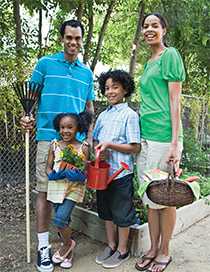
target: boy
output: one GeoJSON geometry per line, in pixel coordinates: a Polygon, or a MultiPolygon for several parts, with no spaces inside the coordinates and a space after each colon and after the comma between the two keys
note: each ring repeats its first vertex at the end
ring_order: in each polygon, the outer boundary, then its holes
{"type": "Polygon", "coordinates": [[[110,106],[104,111],[97,118],[93,134],[94,145],[96,149],[100,148],[100,160],[106,159],[110,166],[110,175],[120,168],[120,162],[123,161],[129,165],[130,170],[124,171],[110,184],[106,190],[97,191],[97,206],[99,217],[105,220],[105,225],[108,245],[100,255],[96,257],[96,263],[101,264],[105,268],[113,268],[118,266],[129,258],[129,253],[127,247],[129,232],[129,226],[135,224],[136,220],[135,211],[132,200],[133,192],[133,172],[134,154],[140,152],[140,139],[139,118],[137,114],[124,102],[124,98],[130,96],[135,89],[135,85],[133,80],[128,73],[122,70],[115,70],[102,73],[99,78],[99,86],[103,95],[107,97],[110,106]]]}

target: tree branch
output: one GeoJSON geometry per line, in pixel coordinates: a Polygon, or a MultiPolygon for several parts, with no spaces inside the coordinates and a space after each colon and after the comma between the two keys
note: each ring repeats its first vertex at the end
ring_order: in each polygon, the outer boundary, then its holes
{"type": "Polygon", "coordinates": [[[93,21],[93,4],[92,2],[94,1],[88,1],[88,32],[85,45],[84,48],[84,55],[83,60],[85,64],[88,62],[89,58],[89,53],[91,45],[91,40],[93,33],[94,22],[93,21]]]}
{"type": "Polygon", "coordinates": [[[91,70],[94,71],[96,65],[98,60],[104,37],[106,29],[108,25],[109,19],[110,21],[111,14],[113,10],[114,6],[117,1],[118,0],[111,0],[107,9],[106,15],[105,15],[104,19],[99,36],[97,45],[95,53],[91,66],[91,70]]]}
{"type": "Polygon", "coordinates": [[[129,69],[129,73],[132,77],[133,76],[135,68],[136,62],[137,53],[139,48],[139,44],[141,28],[141,24],[144,14],[144,1],[140,1],[139,3],[139,7],[138,18],[137,26],[133,42],[132,50],[131,55],[129,69]]]}
{"type": "Polygon", "coordinates": [[[16,53],[18,57],[21,57],[22,53],[22,34],[21,25],[20,8],[20,1],[18,0],[13,0],[13,13],[15,24],[15,39],[16,49],[16,53]]]}

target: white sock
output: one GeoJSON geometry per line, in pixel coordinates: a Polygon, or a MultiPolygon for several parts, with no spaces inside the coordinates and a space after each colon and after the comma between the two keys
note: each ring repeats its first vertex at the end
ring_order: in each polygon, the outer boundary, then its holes
{"type": "Polygon", "coordinates": [[[49,232],[44,232],[42,233],[37,233],[38,239],[38,250],[39,250],[44,247],[48,247],[49,245],[49,232]]]}

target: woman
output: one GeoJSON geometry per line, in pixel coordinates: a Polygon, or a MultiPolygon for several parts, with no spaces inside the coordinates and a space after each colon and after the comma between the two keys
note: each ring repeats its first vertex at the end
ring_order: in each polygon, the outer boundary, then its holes
{"type": "MultiPolygon", "coordinates": [[[[182,86],[182,82],[185,78],[184,66],[179,53],[174,47],[167,47],[164,41],[166,33],[166,21],[160,14],[154,13],[146,15],[142,22],[142,30],[145,41],[151,49],[151,56],[145,66],[144,72],[140,80],[141,92],[141,121],[142,149],[137,159],[137,171],[140,182],[143,181],[143,171],[155,168],[167,171],[169,161],[173,161],[174,164],[178,164],[181,156],[182,148],[182,131],[180,113],[180,98],[182,86]]],[[[165,269],[172,259],[169,253],[169,242],[172,235],[176,220],[176,208],[163,206],[154,203],[149,199],[145,193],[143,197],[143,202],[148,205],[148,220],[151,244],[149,251],[136,263],[136,269],[142,271],[161,272],[165,269]]]]}

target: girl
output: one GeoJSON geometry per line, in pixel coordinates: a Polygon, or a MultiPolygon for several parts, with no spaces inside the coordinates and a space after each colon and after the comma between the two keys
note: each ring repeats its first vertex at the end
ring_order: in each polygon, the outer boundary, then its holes
{"type": "MultiPolygon", "coordinates": [[[[142,138],[141,145],[141,152],[137,159],[137,168],[138,176],[141,182],[144,171],[155,168],[159,168],[164,171],[167,171],[167,165],[170,160],[175,164],[179,163],[181,157],[182,147],[182,130],[180,112],[180,98],[182,86],[182,82],[185,78],[185,71],[181,56],[175,48],[166,46],[165,38],[167,27],[165,19],[159,13],[152,13],[145,16],[142,22],[142,31],[144,39],[151,51],[151,56],[145,66],[144,72],[140,79],[141,95],[142,100],[141,107],[141,134],[142,138]]],[[[151,244],[150,250],[136,263],[136,269],[141,271],[160,272],[164,271],[172,259],[169,253],[169,243],[172,235],[176,220],[176,208],[158,205],[154,203],[144,193],[143,202],[149,206],[148,215],[148,220],[151,244]]]]}
{"type": "Polygon", "coordinates": [[[53,255],[52,260],[55,264],[60,264],[60,267],[65,268],[70,268],[72,265],[72,253],[76,243],[71,238],[71,229],[68,227],[71,219],[71,214],[76,202],[82,202],[85,192],[85,186],[84,182],[86,178],[83,172],[77,169],[68,169],[60,170],[62,155],[62,150],[68,146],[82,158],[85,162],[88,158],[88,146],[86,142],[81,143],[76,138],[77,132],[86,133],[91,123],[91,115],[87,112],[83,112],[79,114],[67,113],[58,114],[55,118],[53,122],[55,128],[60,134],[61,140],[57,141],[55,140],[51,143],[48,156],[47,167],[47,172],[49,180],[48,187],[47,199],[54,203],[55,212],[53,221],[55,226],[56,226],[63,243],[58,251],[53,255]]]}

